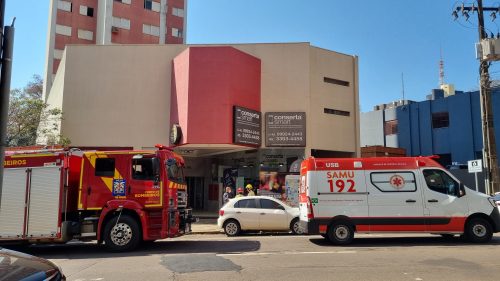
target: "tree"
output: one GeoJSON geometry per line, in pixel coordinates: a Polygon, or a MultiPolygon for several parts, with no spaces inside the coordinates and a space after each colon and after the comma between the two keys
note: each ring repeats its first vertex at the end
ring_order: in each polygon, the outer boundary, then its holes
{"type": "Polygon", "coordinates": [[[22,89],[15,89],[11,90],[7,129],[7,146],[28,146],[35,145],[37,141],[37,137],[45,140],[50,145],[57,144],[68,145],[70,140],[59,134],[59,126],[62,119],[62,110],[57,108],[50,108],[43,100],[42,94],[43,92],[43,81],[39,75],[34,75],[32,80],[22,89]]]}

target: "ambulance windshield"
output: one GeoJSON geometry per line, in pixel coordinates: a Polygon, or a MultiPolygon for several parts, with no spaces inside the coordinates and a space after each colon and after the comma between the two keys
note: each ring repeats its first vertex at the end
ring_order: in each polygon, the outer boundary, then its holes
{"type": "Polygon", "coordinates": [[[178,183],[184,183],[184,179],[183,170],[181,166],[174,160],[175,161],[170,161],[170,159],[169,159],[166,164],[167,173],[168,177],[168,180],[178,183]]]}

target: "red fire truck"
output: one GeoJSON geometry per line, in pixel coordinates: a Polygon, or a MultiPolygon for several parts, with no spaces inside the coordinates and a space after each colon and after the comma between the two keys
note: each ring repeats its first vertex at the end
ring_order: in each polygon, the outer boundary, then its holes
{"type": "Polygon", "coordinates": [[[74,239],[81,240],[96,240],[112,251],[132,250],[142,241],[149,241],[180,236],[191,232],[191,223],[195,221],[187,204],[187,189],[183,174],[184,159],[166,147],[157,144],[158,150],[144,151],[83,151],[77,150],[41,152],[17,152],[6,156],[0,210],[0,242],[13,241],[35,243],[63,243],[74,239]]]}

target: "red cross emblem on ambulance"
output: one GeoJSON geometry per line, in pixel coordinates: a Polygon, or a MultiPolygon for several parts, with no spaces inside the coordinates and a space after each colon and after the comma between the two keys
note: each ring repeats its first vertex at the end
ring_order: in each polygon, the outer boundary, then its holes
{"type": "Polygon", "coordinates": [[[393,188],[398,189],[402,189],[404,187],[405,183],[405,181],[403,177],[399,175],[393,175],[390,179],[390,183],[393,188]]]}

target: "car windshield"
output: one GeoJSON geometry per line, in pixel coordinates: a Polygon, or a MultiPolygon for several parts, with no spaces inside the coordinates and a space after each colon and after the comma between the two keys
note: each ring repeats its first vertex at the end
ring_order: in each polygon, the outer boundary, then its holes
{"type": "Polygon", "coordinates": [[[176,163],[168,163],[167,161],[166,167],[168,178],[170,181],[178,183],[184,183],[184,181],[183,168],[176,163]]]}

